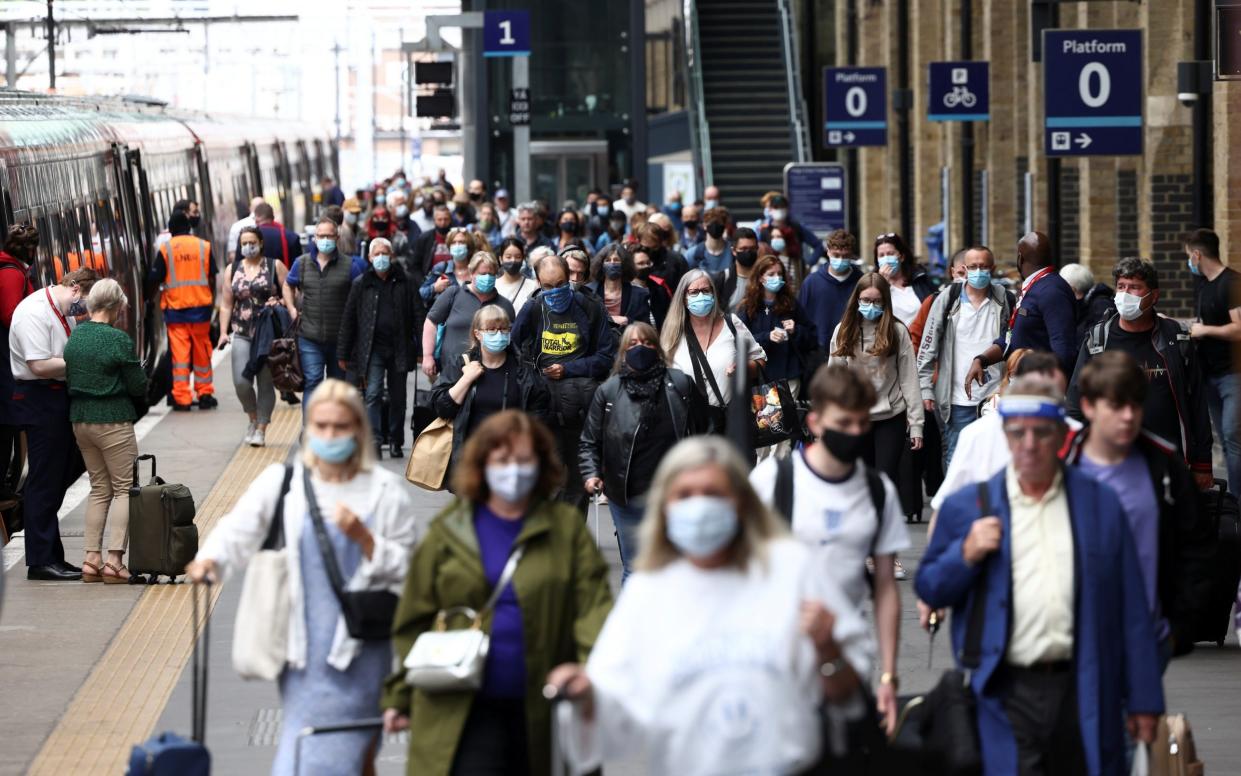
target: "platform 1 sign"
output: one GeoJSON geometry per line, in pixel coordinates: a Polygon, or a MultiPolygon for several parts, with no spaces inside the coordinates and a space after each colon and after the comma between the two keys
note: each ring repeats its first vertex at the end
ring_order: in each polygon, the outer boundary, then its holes
{"type": "Polygon", "coordinates": [[[929,62],[928,121],[989,121],[989,63],[984,61],[929,62]]]}
{"type": "Polygon", "coordinates": [[[846,226],[846,174],[844,165],[832,163],[789,163],[784,168],[784,190],[789,202],[789,217],[821,237],[846,226]]]}
{"type": "Polygon", "coordinates": [[[1044,149],[1048,156],[1140,155],[1143,151],[1143,70],[1141,29],[1125,30],[1044,30],[1044,149]]]}
{"type": "Polygon", "coordinates": [[[825,111],[824,146],[830,148],[870,146],[883,146],[887,144],[887,110],[886,67],[830,67],[824,69],[825,111]]]}
{"type": "Polygon", "coordinates": [[[484,15],[484,57],[530,56],[530,12],[524,10],[510,11],[486,11],[484,15]]]}

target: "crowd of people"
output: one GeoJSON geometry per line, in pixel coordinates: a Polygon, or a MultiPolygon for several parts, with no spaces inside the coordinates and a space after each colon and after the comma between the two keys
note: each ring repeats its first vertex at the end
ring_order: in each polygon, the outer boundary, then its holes
{"type": "MultiPolygon", "coordinates": [[[[1081,265],[1058,266],[1047,236],[1033,231],[1016,243],[1015,278],[1002,274],[994,251],[978,244],[955,253],[946,278],[932,279],[901,234],[878,234],[865,253],[844,229],[821,239],[791,219],[783,194],[770,192],[755,223],[736,223],[710,186],[701,201],[642,204],[637,181],[552,210],[473,180],[459,192],[444,177],[417,187],[402,173],[349,197],[330,196],[305,248],[260,199],[236,227],[221,263],[192,231],[188,205],[175,211],[147,282],[160,287],[173,350],[174,408],[214,408],[210,350],[231,344],[234,387],[249,421],[243,443],[262,447],[278,393],[263,359],[276,331],[295,333],[304,381],[302,457],[264,471],[208,537],[187,573],[198,581],[242,570],[277,524],[286,536],[290,612],[280,684],[285,722],[275,773],[291,773],[296,730],[382,709],[388,730],[410,729],[411,774],[547,773],[554,715],[564,752],[581,770],[640,753],[652,774],[851,772],[876,731],[898,730],[901,591],[910,527],[930,511],[929,542],[912,585],[926,628],[950,613],[955,656],[971,655],[979,746],[987,774],[1124,774],[1133,744],[1153,740],[1167,661],[1192,649],[1212,582],[1213,443],[1223,446],[1227,490],[1241,489],[1238,393],[1231,343],[1241,339],[1237,275],[1222,262],[1217,235],[1199,228],[1182,241],[1198,289],[1192,326],[1160,314],[1159,272],[1149,260],[1120,258],[1107,285],[1081,265]],[[447,485],[454,498],[422,535],[415,535],[410,487],[375,462],[404,456],[411,373],[414,405],[453,425],[447,485]],[[456,684],[430,683],[418,644],[451,626],[486,631],[490,643],[475,672],[456,684]],[[582,516],[589,498],[608,505],[624,572],[615,606],[606,566],[582,516]],[[788,433],[747,446],[772,397],[790,397],[788,433]],[[383,627],[367,632],[360,622],[373,606],[383,627]],[[218,305],[219,340],[206,333],[218,305]]],[[[127,303],[117,284],[83,268],[36,292],[22,274],[0,272],[0,306],[30,459],[26,506],[29,577],[122,582],[128,468],[137,449],[132,428],[146,382],[127,336],[113,326],[127,303]],[[54,517],[79,451],[92,483],[83,569],[65,562],[54,517]]],[[[358,772],[374,754],[375,736],[363,731],[305,742],[303,760],[333,772],[358,772]]],[[[13,228],[0,263],[34,261],[26,232],[13,228]]]]}

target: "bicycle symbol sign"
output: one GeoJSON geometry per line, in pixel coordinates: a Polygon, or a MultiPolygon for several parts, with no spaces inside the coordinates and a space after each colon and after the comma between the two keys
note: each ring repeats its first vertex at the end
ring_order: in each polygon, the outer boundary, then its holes
{"type": "Polygon", "coordinates": [[[929,78],[928,121],[989,121],[989,62],[962,61],[958,62],[933,62],[929,64],[929,78]]]}

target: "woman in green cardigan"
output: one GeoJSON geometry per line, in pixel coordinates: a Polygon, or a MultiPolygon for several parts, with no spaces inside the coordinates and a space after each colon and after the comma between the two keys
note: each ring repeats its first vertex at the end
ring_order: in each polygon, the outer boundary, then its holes
{"type": "Polygon", "coordinates": [[[134,399],[146,399],[146,379],[130,336],[114,325],[129,303],[120,285],[113,279],[104,279],[94,283],[86,302],[90,318],[76,326],[65,347],[66,380],[70,399],[70,420],[90,478],[91,490],[86,511],[85,550],[82,582],[126,583],[130,576],[122,561],[126,549],[132,465],[139,452],[133,424],[136,418],[134,399]],[[101,564],[104,527],[108,526],[107,561],[101,564]]]}
{"type": "Polygon", "coordinates": [[[437,613],[457,606],[482,610],[514,546],[525,546],[514,576],[483,625],[491,638],[480,690],[430,693],[407,686],[403,668],[388,680],[383,703],[387,730],[411,729],[407,774],[422,776],[459,776],[478,773],[541,774],[550,772],[551,709],[541,692],[547,672],[562,661],[586,658],[613,604],[607,569],[578,511],[551,498],[565,475],[550,430],[521,411],[509,410],[490,416],[468,439],[454,471],[454,490],[459,497],[440,513],[415,551],[394,623],[394,652],[404,659],[419,635],[431,629],[437,613]]]}

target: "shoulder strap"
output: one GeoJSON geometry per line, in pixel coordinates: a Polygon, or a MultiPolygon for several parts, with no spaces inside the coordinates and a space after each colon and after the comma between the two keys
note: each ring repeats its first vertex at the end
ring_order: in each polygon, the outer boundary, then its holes
{"type": "Polygon", "coordinates": [[[775,485],[773,502],[775,507],[781,516],[791,525],[793,519],[792,512],[793,508],[794,478],[793,460],[792,456],[797,453],[791,453],[790,455],[777,460],[775,485]]]}
{"type": "MultiPolygon", "coordinates": [[[[972,671],[980,665],[982,633],[985,621],[985,609],[988,585],[988,561],[982,561],[967,623],[965,638],[959,662],[963,667],[972,671]]],[[[993,511],[990,504],[989,481],[984,481],[977,484],[977,502],[980,517],[989,516],[993,511]]]]}
{"type": "Polygon", "coordinates": [[[722,397],[722,393],[711,369],[709,363],[698,342],[695,333],[691,329],[685,332],[686,343],[691,357],[695,379],[701,389],[709,388],[719,402],[721,407],[724,407],[725,403],[722,397]]]}
{"type": "Polygon", "coordinates": [[[265,550],[276,550],[283,549],[285,544],[283,525],[284,506],[285,498],[290,488],[293,469],[292,464],[286,463],[284,467],[284,472],[280,491],[272,521],[265,540],[260,549],[265,550]]]}
{"type": "Polygon", "coordinates": [[[944,330],[950,317],[953,308],[959,301],[961,297],[963,284],[954,282],[948,289],[948,300],[943,310],[940,325],[940,332],[944,330]]]}
{"type": "Polygon", "coordinates": [[[1094,324],[1090,329],[1087,342],[1088,352],[1092,357],[1103,352],[1106,347],[1107,340],[1106,331],[1108,324],[1108,320],[1094,324]]]}
{"type": "Polygon", "coordinates": [[[881,475],[878,470],[865,466],[865,474],[869,495],[876,514],[877,524],[877,529],[873,535],[870,548],[870,556],[874,557],[879,535],[882,530],[886,506],[886,489],[881,475]]]}
{"type": "Polygon", "coordinates": [[[511,581],[521,558],[524,553],[524,544],[518,544],[512,550],[498,580],[487,601],[478,613],[480,620],[495,607],[503,591],[511,581]]]}
{"type": "Polygon", "coordinates": [[[304,467],[303,474],[303,487],[308,510],[313,523],[318,546],[323,560],[324,566],[334,593],[343,608],[347,608],[344,600],[345,584],[336,556],[326,532],[324,521],[318,506],[312,483],[310,469],[304,467]]]}

